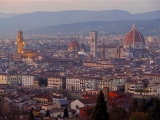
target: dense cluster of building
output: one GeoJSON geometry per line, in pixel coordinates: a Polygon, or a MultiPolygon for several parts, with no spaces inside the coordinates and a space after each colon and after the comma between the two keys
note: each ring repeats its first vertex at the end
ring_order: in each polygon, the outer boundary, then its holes
{"type": "MultiPolygon", "coordinates": [[[[65,107],[68,107],[69,117],[74,119],[76,116],[84,117],[86,110],[92,107],[96,104],[96,99],[101,89],[104,93],[108,108],[109,110],[113,104],[119,106],[128,110],[128,109],[133,98],[148,98],[152,96],[160,97],[160,63],[159,65],[160,55],[159,53],[160,49],[159,43],[160,37],[148,37],[148,39],[141,34],[136,27],[135,22],[132,28],[123,39],[115,39],[115,35],[112,40],[105,36],[99,37],[97,31],[92,31],[89,38],[88,36],[83,42],[80,40],[69,40],[66,46],[66,41],[59,39],[60,46],[57,40],[50,40],[57,44],[47,43],[33,43],[34,47],[31,47],[32,43],[24,40],[22,30],[18,31],[16,46],[13,42],[9,47],[6,45],[0,49],[1,53],[0,66],[0,100],[3,104],[3,108],[6,109],[6,113],[14,109],[27,112],[31,109],[35,109],[33,111],[35,118],[42,118],[49,119],[46,116],[46,111],[50,112],[49,116],[55,118],[59,117],[59,118],[63,117],[63,112],[65,107]],[[47,85],[44,86],[40,84],[40,79],[47,80],[47,85]],[[4,53],[5,49],[9,52],[4,53]]],[[[25,119],[25,115],[21,114],[22,118],[25,119]]]]}

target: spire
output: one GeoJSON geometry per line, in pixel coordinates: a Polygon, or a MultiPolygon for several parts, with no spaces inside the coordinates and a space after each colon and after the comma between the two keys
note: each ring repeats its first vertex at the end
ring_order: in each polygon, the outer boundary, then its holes
{"type": "Polygon", "coordinates": [[[105,60],[105,47],[104,42],[103,40],[102,51],[102,59],[105,60]]]}
{"type": "Polygon", "coordinates": [[[133,23],[132,29],[136,29],[135,19],[133,23]]]}
{"type": "Polygon", "coordinates": [[[103,42],[103,47],[102,45],[103,49],[105,48],[104,41],[103,42]]]}

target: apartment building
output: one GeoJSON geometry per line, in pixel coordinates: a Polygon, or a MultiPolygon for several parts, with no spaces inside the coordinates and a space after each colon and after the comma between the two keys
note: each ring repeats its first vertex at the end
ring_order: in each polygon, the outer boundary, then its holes
{"type": "Polygon", "coordinates": [[[66,78],[65,77],[57,76],[48,76],[47,78],[48,82],[48,86],[47,87],[51,88],[62,89],[66,89],[66,78]]]}
{"type": "Polygon", "coordinates": [[[34,75],[27,74],[23,74],[22,77],[22,86],[33,86],[34,85],[34,81],[35,77],[34,75]]]}
{"type": "Polygon", "coordinates": [[[124,77],[120,77],[112,76],[112,77],[107,78],[109,79],[102,79],[98,81],[98,89],[100,90],[104,88],[105,87],[109,87],[109,90],[112,91],[116,91],[120,89],[124,86],[125,80],[125,78],[124,77]]]}
{"type": "Polygon", "coordinates": [[[7,73],[0,73],[0,84],[8,84],[8,77],[7,73]]]}
{"type": "Polygon", "coordinates": [[[9,80],[7,80],[9,85],[22,85],[22,75],[18,74],[9,74],[7,78],[9,80]]]}
{"type": "Polygon", "coordinates": [[[91,90],[98,90],[98,81],[103,79],[100,77],[86,77],[85,80],[85,89],[86,91],[91,90]]]}
{"type": "Polygon", "coordinates": [[[125,92],[134,93],[140,90],[146,89],[145,88],[142,82],[142,81],[129,81],[125,83],[125,92]]]}
{"type": "MultiPolygon", "coordinates": [[[[76,91],[81,91],[82,89],[80,83],[80,79],[82,78],[78,77],[67,77],[66,80],[66,89],[76,91]]],[[[81,82],[82,82],[82,81],[81,80],[81,82]]]]}
{"type": "Polygon", "coordinates": [[[62,107],[67,106],[68,102],[66,97],[58,96],[53,96],[52,101],[53,99],[53,103],[58,104],[62,105],[60,106],[62,107]]]}
{"type": "Polygon", "coordinates": [[[30,86],[33,86],[34,81],[35,77],[34,75],[26,74],[12,74],[4,73],[0,73],[0,84],[4,84],[15,85],[30,86]]]}

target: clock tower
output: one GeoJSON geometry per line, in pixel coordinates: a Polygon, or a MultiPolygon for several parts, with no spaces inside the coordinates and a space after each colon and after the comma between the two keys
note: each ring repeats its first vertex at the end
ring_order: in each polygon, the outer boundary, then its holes
{"type": "Polygon", "coordinates": [[[20,31],[18,31],[17,38],[17,44],[18,48],[17,49],[17,53],[21,53],[22,50],[23,52],[24,42],[23,37],[23,33],[20,29],[20,31]]]}

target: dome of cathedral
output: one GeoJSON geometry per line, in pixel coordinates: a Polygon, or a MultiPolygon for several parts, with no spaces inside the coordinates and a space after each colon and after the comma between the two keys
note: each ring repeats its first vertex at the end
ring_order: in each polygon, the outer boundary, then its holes
{"type": "Polygon", "coordinates": [[[77,41],[74,41],[70,42],[68,47],[68,51],[77,51],[81,48],[80,47],[77,41]]]}
{"type": "Polygon", "coordinates": [[[145,44],[145,40],[142,34],[136,29],[136,25],[134,23],[132,29],[132,30],[127,33],[124,39],[124,44],[129,45],[136,43],[139,43],[142,44],[140,43],[145,44]]]}

